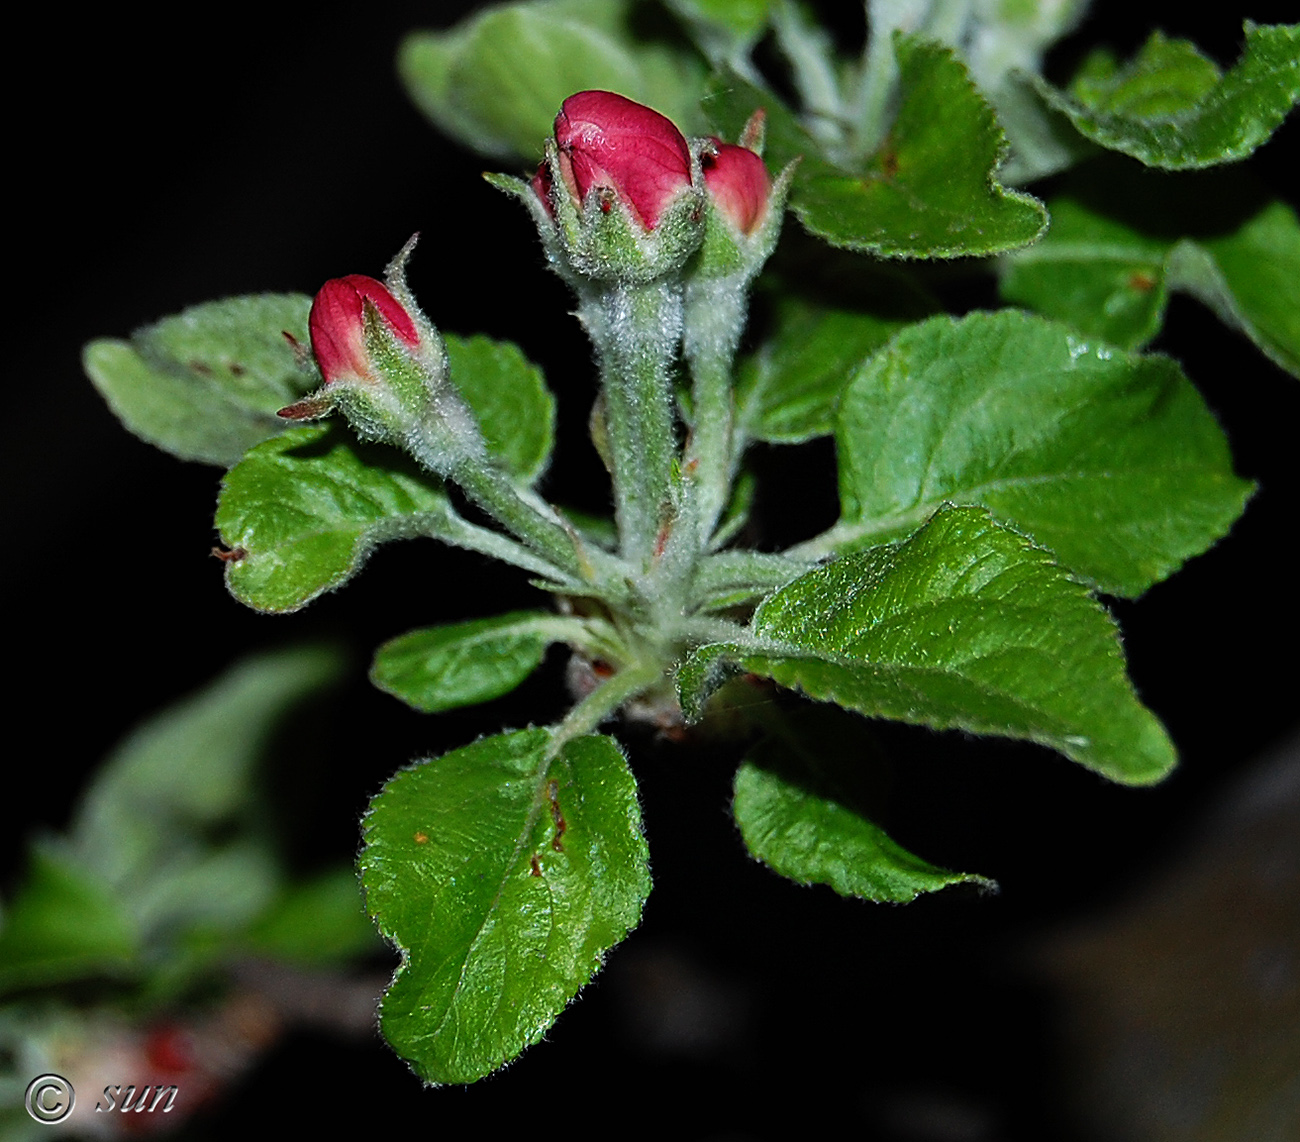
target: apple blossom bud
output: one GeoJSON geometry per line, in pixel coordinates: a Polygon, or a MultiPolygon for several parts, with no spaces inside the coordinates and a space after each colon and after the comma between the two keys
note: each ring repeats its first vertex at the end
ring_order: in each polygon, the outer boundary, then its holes
{"type": "Polygon", "coordinates": [[[532,213],[552,267],[580,293],[592,283],[646,283],[680,273],[703,239],[706,188],[696,152],[673,123],[655,110],[608,91],[582,91],[566,99],[554,122],[554,137],[546,142],[546,157],[528,181],[497,175],[486,176],[494,185],[520,198],[532,213]]]}
{"type": "Polygon", "coordinates": [[[316,294],[309,316],[309,331],[313,351],[326,384],[348,381],[372,382],[377,379],[373,359],[367,346],[365,311],[367,301],[374,307],[393,337],[414,351],[420,347],[420,336],[413,319],[382,283],[365,275],[353,274],[327,282],[316,294]]]}
{"type": "Polygon", "coordinates": [[[723,143],[720,139],[711,138],[711,147],[702,152],[701,163],[708,192],[721,216],[742,234],[749,235],[764,217],[773,183],[760,156],[746,147],[723,143]]]}
{"type": "Polygon", "coordinates": [[[578,206],[584,205],[593,189],[609,190],[626,204],[646,231],[655,230],[666,207],[692,185],[692,159],[686,139],[671,121],[654,110],[618,94],[600,90],[579,92],[565,100],[555,122],[555,137],[558,148],[560,175],[578,206]]]}
{"type": "Polygon", "coordinates": [[[324,381],[324,386],[277,412],[281,418],[292,421],[313,420],[339,410],[363,439],[384,441],[406,449],[429,469],[443,474],[463,458],[480,456],[484,445],[474,416],[447,377],[446,352],[438,332],[420,310],[405,281],[404,266],[414,246],[414,237],[388,267],[386,283],[358,273],[329,281],[315,294],[308,321],[312,350],[324,381]]]}

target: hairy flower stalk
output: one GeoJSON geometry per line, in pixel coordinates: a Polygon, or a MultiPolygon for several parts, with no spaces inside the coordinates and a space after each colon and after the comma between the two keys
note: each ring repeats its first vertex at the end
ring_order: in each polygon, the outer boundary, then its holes
{"type": "Polygon", "coordinates": [[[670,121],[649,108],[610,92],[587,91],[565,100],[539,169],[529,182],[493,175],[489,181],[521,198],[532,214],[551,265],[578,295],[577,314],[595,347],[601,374],[601,396],[592,415],[593,437],[612,474],[620,549],[640,598],[634,620],[666,665],[687,642],[693,593],[730,494],[741,447],[733,426],[732,369],[747,310],[749,286],[775,245],[793,168],[773,181],[760,158],[763,116],[757,113],[736,145],[713,138],[687,141],[670,121]],[[689,437],[679,443],[673,377],[681,352],[690,370],[693,388],[689,437]]]}
{"type": "Polygon", "coordinates": [[[595,346],[602,379],[597,428],[611,467],[621,553],[637,576],[663,580],[653,565],[662,553],[661,532],[673,517],[673,469],[679,458],[671,374],[683,331],[681,272],[703,240],[703,178],[697,155],[674,125],[652,109],[610,92],[588,91],[567,98],[556,119],[554,139],[548,142],[546,157],[530,184],[495,178],[495,184],[520,196],[532,212],[552,266],[578,294],[578,316],[595,346]]]}
{"type": "Polygon", "coordinates": [[[760,109],[748,122],[738,145],[709,138],[702,150],[701,164],[708,194],[705,236],[702,248],[685,286],[683,351],[692,375],[692,427],[683,469],[689,476],[688,531],[699,548],[707,547],[727,501],[744,441],[734,439],[733,364],[747,315],[749,287],[776,245],[793,175],[793,163],[773,182],[761,158],[764,117],[760,109]]]}
{"type": "Polygon", "coordinates": [[[384,283],[360,274],[329,281],[317,292],[308,322],[312,348],[325,383],[316,393],[280,411],[281,417],[294,420],[314,419],[338,408],[363,438],[382,440],[404,449],[427,469],[456,483],[478,506],[555,569],[557,581],[591,581],[599,564],[609,564],[605,553],[588,551],[548,504],[516,483],[488,454],[476,418],[448,375],[445,350],[439,333],[420,310],[405,280],[404,266],[415,244],[413,237],[389,266],[384,283]]]}

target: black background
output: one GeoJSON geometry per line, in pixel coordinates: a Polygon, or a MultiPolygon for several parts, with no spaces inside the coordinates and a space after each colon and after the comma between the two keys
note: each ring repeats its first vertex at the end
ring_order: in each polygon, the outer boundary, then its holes
{"type": "MultiPolygon", "coordinates": [[[[180,463],[125,434],[80,373],[80,346],[214,297],[268,290],[308,291],[342,273],[378,273],[413,230],[423,234],[410,277],[425,310],[446,330],[514,338],[544,367],[561,403],[563,461],[544,489],[555,498],[590,502],[601,473],[583,433],[592,380],[588,350],[521,210],[477,177],[484,164],[435,134],[401,94],[391,64],[398,37],[410,28],[448,25],[474,5],[386,3],[344,16],[290,6],[227,7],[160,22],[101,10],[68,25],[45,13],[9,79],[10,250],[3,583],[10,665],[3,868],[16,869],[32,833],[64,826],[86,775],[139,718],[198,687],[252,649],[319,637],[347,646],[356,666],[346,694],[322,711],[272,791],[286,807],[286,843],[303,866],[351,855],[363,805],[395,767],[508,724],[551,720],[564,703],[558,658],[515,699],[488,709],[423,719],[366,686],[363,669],[375,644],[411,626],[537,603],[521,574],[421,542],[383,548],[356,582],[294,617],[257,616],[227,597],[210,551],[217,470],[180,463]]],[[[1175,299],[1158,347],[1179,357],[1232,437],[1238,471],[1261,486],[1234,535],[1137,603],[1116,604],[1136,685],[1180,745],[1182,768],[1158,790],[1122,790],[1036,748],[903,730],[886,734],[907,780],[900,839],[933,860],[997,878],[998,897],[953,891],[901,908],[870,906],[787,884],[747,859],[727,815],[731,760],[631,731],[626,738],[642,790],[656,884],[642,926],[542,1044],[501,1075],[466,1090],[425,1091],[382,1046],[295,1035],[194,1136],[222,1138],[252,1122],[426,1124],[434,1130],[531,1124],[545,1132],[670,1128],[689,1137],[774,1137],[845,1116],[869,1137],[945,1139],[898,1124],[895,1095],[932,1092],[977,1110],[997,1138],[1073,1138],[1059,1088],[1052,1001],[1021,963],[1037,936],[1126,892],[1230,789],[1243,766],[1293,732],[1296,611],[1286,535],[1293,531],[1300,386],[1187,299],[1175,299]],[[666,978],[698,990],[719,1013],[694,1045],[655,1038],[653,980],[666,978]]],[[[1236,59],[1242,18],[1285,19],[1284,5],[1190,15],[1183,4],[1102,4],[1081,38],[1131,52],[1155,24],[1199,42],[1225,65],[1236,59]]],[[[769,535],[804,517],[806,485],[784,455],[770,454],[769,535]]],[[[1278,190],[1295,165],[1297,125],[1289,122],[1255,163],[1278,190]]]]}

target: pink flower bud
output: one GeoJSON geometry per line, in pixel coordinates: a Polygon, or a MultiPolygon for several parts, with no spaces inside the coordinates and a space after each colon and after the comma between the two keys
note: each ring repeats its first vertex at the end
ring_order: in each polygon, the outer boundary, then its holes
{"type": "Polygon", "coordinates": [[[561,177],[578,204],[584,204],[591,189],[608,189],[630,208],[646,231],[654,230],[668,204],[691,184],[691,155],[685,138],[670,120],[650,108],[608,91],[582,91],[565,100],[554,124],[561,177]]]}
{"type": "Polygon", "coordinates": [[[382,283],[370,277],[355,274],[328,281],[316,294],[309,316],[309,331],[313,352],[326,384],[342,381],[373,381],[374,372],[365,340],[365,301],[373,304],[394,336],[412,349],[419,348],[420,338],[413,319],[382,283]]]}
{"type": "Polygon", "coordinates": [[[771,178],[760,156],[746,147],[725,143],[715,138],[710,140],[713,146],[704,152],[701,162],[707,189],[719,212],[743,234],[750,234],[764,216],[772,186],[771,178]]]}

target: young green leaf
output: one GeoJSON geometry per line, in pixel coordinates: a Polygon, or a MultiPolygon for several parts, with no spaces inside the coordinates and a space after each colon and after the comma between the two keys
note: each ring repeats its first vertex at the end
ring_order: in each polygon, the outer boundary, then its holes
{"type": "Polygon", "coordinates": [[[1300,377],[1300,307],[1295,296],[1300,274],[1300,224],[1293,209],[1280,202],[1269,203],[1233,231],[1215,236],[1174,238],[1147,234],[1132,224],[1068,197],[1051,202],[1052,230],[1038,246],[1009,255],[1004,261],[1000,286],[1003,298],[1068,322],[1085,335],[1100,337],[1123,348],[1138,348],[1159,333],[1170,291],[1180,290],[1197,297],[1229,325],[1241,331],[1280,367],[1300,377]]]}
{"type": "Polygon", "coordinates": [[[633,0],[545,0],[493,6],[447,31],[414,33],[406,38],[399,51],[398,70],[411,99],[437,127],[481,156],[502,160],[537,159],[562,102],[575,92],[594,89],[611,90],[655,107],[689,133],[698,127],[698,101],[705,83],[704,65],[692,50],[666,40],[644,38],[632,19],[633,0]]]}
{"type": "Polygon", "coordinates": [[[759,40],[769,23],[773,0],[665,0],[666,6],[679,17],[702,52],[711,60],[741,61],[759,40]]]}
{"type": "Polygon", "coordinates": [[[139,927],[129,910],[100,872],[86,866],[61,847],[47,844],[33,846],[25,878],[0,921],[0,991],[128,971],[134,966],[140,947],[139,927]]]}
{"type": "Polygon", "coordinates": [[[864,714],[923,725],[1034,740],[1112,779],[1136,785],[1161,779],[1175,763],[1174,749],[1158,720],[1139,703],[1127,679],[1114,623],[1085,587],[1026,538],[973,507],[943,507],[906,542],[846,555],[774,592],[755,612],[749,641],[705,645],[686,659],[678,673],[679,697],[688,719],[700,718],[706,698],[730,671],[747,671],[864,714]]]}
{"type": "Polygon", "coordinates": [[[373,801],[365,820],[365,846],[360,862],[367,907],[383,934],[401,950],[404,960],[381,1003],[381,1028],[390,1045],[429,1083],[468,1083],[491,1073],[540,1038],[569,1001],[601,965],[605,952],[636,925],[651,884],[634,780],[615,741],[597,734],[570,740],[554,756],[550,732],[536,729],[488,738],[398,773],[373,801]]]}
{"type": "Polygon", "coordinates": [[[1294,209],[1281,202],[1271,203],[1234,232],[1219,237],[1178,243],[1171,252],[1166,266],[1171,289],[1183,290],[1202,301],[1226,323],[1239,329],[1271,360],[1292,375],[1300,378],[1300,222],[1294,209]]]}
{"type": "Polygon", "coordinates": [[[900,111],[880,149],[863,164],[837,165],[821,154],[821,148],[777,99],[736,76],[728,76],[707,106],[711,115],[732,138],[753,108],[764,107],[768,115],[768,160],[777,167],[802,154],[790,205],[808,230],[833,245],[898,258],[944,258],[995,253],[1032,243],[1046,230],[1047,216],[1041,204],[1031,196],[1007,190],[995,178],[1007,144],[992,110],[974,87],[966,70],[950,49],[934,42],[898,34],[894,42],[900,73],[900,111]]]}
{"type": "Polygon", "coordinates": [[[515,344],[478,335],[468,338],[444,335],[450,379],[474,411],[489,450],[521,483],[532,484],[545,472],[554,438],[555,403],[540,369],[527,359],[515,344]]]}
{"type": "Polygon", "coordinates": [[[1044,239],[1033,247],[1005,256],[999,286],[1003,299],[1069,323],[1083,335],[1097,337],[1122,349],[1139,349],[1159,332],[1169,296],[1164,264],[1170,243],[1146,235],[1120,221],[1103,216],[1067,196],[1050,201],[1051,229],[1044,239]]]}
{"type": "Polygon", "coordinates": [[[277,960],[312,965],[328,965],[381,950],[381,945],[365,911],[355,869],[350,864],[334,868],[288,887],[277,897],[240,941],[248,953],[277,960]]]}
{"type": "Polygon", "coordinates": [[[1197,168],[1241,160],[1265,142],[1300,98],[1300,25],[1258,26],[1248,21],[1244,24],[1245,48],[1240,61],[1225,75],[1186,41],[1171,41],[1157,31],[1131,63],[1121,66],[1105,55],[1092,56],[1067,95],[1036,76],[1033,82],[1045,102],[1068,117],[1080,133],[1103,146],[1131,156],[1150,166],[1173,170],[1197,168]]]}
{"type": "Polygon", "coordinates": [[[432,713],[487,701],[512,691],[540,664],[550,643],[572,639],[589,642],[584,623],[580,619],[538,611],[519,611],[493,617],[415,630],[384,643],[376,653],[370,679],[376,686],[423,712],[432,713]]]}
{"type": "Polygon", "coordinates": [[[757,352],[741,362],[736,383],[737,427],[746,437],[773,443],[798,443],[832,432],[840,397],[863,360],[887,341],[904,323],[867,314],[824,308],[790,297],[779,303],[776,327],[757,352]]]}
{"type": "Polygon", "coordinates": [[[305,344],[310,298],[295,294],[262,294],[206,303],[135,331],[130,341],[103,339],[90,342],[82,354],[85,371],[120,420],[137,436],[180,458],[230,467],[251,447],[286,428],[274,413],[320,383],[319,373],[310,365],[301,364],[284,333],[305,344]]]}
{"type": "Polygon", "coordinates": [[[902,538],[945,501],[980,505],[1051,549],[1064,564],[1114,594],[1137,595],[1222,537],[1242,510],[1252,486],[1234,476],[1226,439],[1198,393],[1171,359],[1134,356],[1079,337],[1070,328],[1015,311],[975,312],[962,319],[936,318],[908,328],[863,366],[841,401],[836,437],[840,464],[841,521],[825,539],[826,545],[857,546],[902,538]]]}
{"type": "Polygon", "coordinates": [[[393,449],[354,444],[336,423],[300,426],[258,446],[224,477],[216,518],[222,541],[232,553],[226,561],[226,583],[237,599],[258,610],[282,612],[295,611],[324,592],[337,588],[358,572],[375,545],[389,540],[437,533],[452,511],[442,486],[393,449]]]}
{"type": "Polygon", "coordinates": [[[801,884],[825,884],[844,896],[899,903],[913,900],[917,895],[965,881],[990,886],[986,878],[943,870],[915,856],[889,837],[875,821],[880,799],[872,788],[873,756],[863,746],[861,727],[849,725],[857,717],[825,706],[803,710],[772,728],[774,732],[750,750],[734,781],[733,814],[749,852],[776,872],[801,884]]]}
{"type": "Polygon", "coordinates": [[[255,796],[253,772],[272,731],[290,707],[338,680],[344,666],[338,653],[322,647],[301,647],[252,657],[237,664],[210,686],[148,720],[116,748],[83,798],[72,825],[71,838],[79,858],[113,884],[139,885],[175,860],[175,849],[191,842],[196,828],[217,831],[246,816],[255,796]]]}

